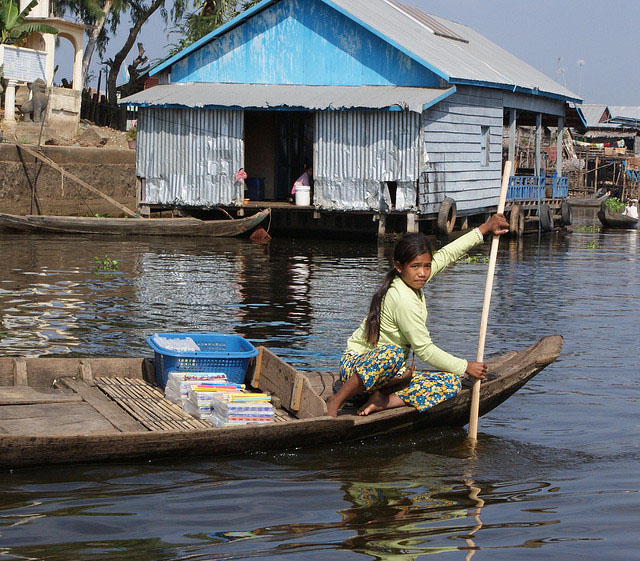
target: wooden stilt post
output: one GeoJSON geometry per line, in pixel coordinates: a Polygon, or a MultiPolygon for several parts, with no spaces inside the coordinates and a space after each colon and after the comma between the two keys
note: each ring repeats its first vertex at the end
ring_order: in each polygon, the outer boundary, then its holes
{"type": "Polygon", "coordinates": [[[382,214],[378,215],[377,214],[378,226],[378,238],[384,238],[384,237],[386,233],[386,215],[382,214]]]}
{"type": "Polygon", "coordinates": [[[406,231],[409,232],[418,232],[419,230],[419,224],[417,218],[417,214],[413,212],[407,212],[407,226],[406,231]]]}

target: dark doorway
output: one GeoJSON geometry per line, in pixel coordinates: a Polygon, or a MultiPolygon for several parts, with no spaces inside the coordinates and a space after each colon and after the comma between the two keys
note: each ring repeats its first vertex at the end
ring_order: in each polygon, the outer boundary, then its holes
{"type": "Polygon", "coordinates": [[[264,187],[264,199],[269,200],[288,200],[291,195],[291,189],[294,182],[304,171],[305,165],[313,166],[314,120],[314,113],[305,111],[245,111],[245,152],[244,156],[245,168],[250,183],[257,178],[264,187]]]}
{"type": "MultiPolygon", "coordinates": [[[[261,188],[262,197],[267,200],[274,200],[275,156],[276,121],[274,112],[258,111],[245,111],[244,138],[244,152],[245,170],[248,176],[247,186],[251,187],[257,181],[261,188]]],[[[260,200],[252,194],[248,198],[260,200]]]]}
{"type": "Polygon", "coordinates": [[[276,129],[277,133],[276,140],[275,193],[276,199],[286,199],[291,196],[291,188],[294,182],[304,171],[306,165],[313,166],[314,116],[313,112],[287,111],[277,112],[276,119],[276,129]]]}

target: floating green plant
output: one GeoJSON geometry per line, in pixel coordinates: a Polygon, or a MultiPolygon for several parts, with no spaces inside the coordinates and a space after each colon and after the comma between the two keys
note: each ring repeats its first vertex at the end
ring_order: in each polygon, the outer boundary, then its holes
{"type": "Polygon", "coordinates": [[[102,271],[116,271],[118,267],[118,261],[111,259],[108,255],[104,255],[106,256],[102,259],[96,256],[92,259],[97,263],[97,270],[102,271]]]}
{"type": "Polygon", "coordinates": [[[584,225],[576,228],[575,231],[579,232],[590,233],[597,233],[601,231],[600,227],[596,225],[584,225]]]}
{"type": "Polygon", "coordinates": [[[596,249],[597,246],[596,246],[595,242],[588,242],[586,246],[587,249],[596,249]]]}
{"type": "Polygon", "coordinates": [[[460,261],[464,263],[487,263],[489,260],[489,258],[485,256],[479,255],[470,255],[466,254],[460,258],[460,261]]]}

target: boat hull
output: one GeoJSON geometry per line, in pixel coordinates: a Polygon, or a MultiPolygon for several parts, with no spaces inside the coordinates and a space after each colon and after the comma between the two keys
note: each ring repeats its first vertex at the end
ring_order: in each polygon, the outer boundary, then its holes
{"type": "Polygon", "coordinates": [[[110,218],[59,216],[38,216],[34,215],[20,216],[0,213],[0,228],[16,231],[55,234],[85,234],[143,236],[183,236],[228,237],[240,235],[254,228],[269,216],[271,209],[266,209],[246,218],[223,220],[201,220],[194,218],[110,218]]]}
{"type": "MultiPolygon", "coordinates": [[[[104,433],[87,434],[91,426],[89,421],[70,434],[47,434],[46,422],[30,433],[29,418],[22,419],[18,434],[3,434],[3,419],[14,416],[21,403],[26,407],[30,402],[28,397],[19,402],[8,394],[20,392],[14,382],[46,385],[71,373],[80,377],[89,372],[88,378],[107,375],[152,380],[154,375],[152,361],[148,359],[22,359],[0,358],[0,466],[7,467],[142,460],[173,457],[184,458],[194,457],[209,458],[260,451],[274,451],[368,438],[378,435],[440,427],[460,427],[468,423],[471,389],[466,387],[457,395],[423,413],[407,406],[363,416],[355,415],[355,409],[345,410],[335,419],[323,414],[324,400],[331,391],[333,375],[312,373],[307,376],[296,371],[284,363],[276,368],[272,382],[277,385],[279,380],[291,380],[290,387],[283,387],[273,395],[292,411],[296,406],[299,416],[316,408],[315,416],[304,418],[289,418],[263,425],[154,431],[125,429],[116,431],[119,421],[110,419],[115,428],[104,433]]],[[[529,380],[559,356],[563,337],[551,336],[542,339],[532,346],[517,352],[511,352],[488,361],[489,379],[481,384],[480,415],[486,414],[512,395],[529,380]]],[[[108,407],[86,395],[67,393],[56,395],[55,399],[75,400],[76,407],[90,403],[109,418],[108,407]]],[[[258,387],[269,380],[270,372],[263,372],[260,381],[255,373],[248,378],[258,387]]],[[[48,409],[41,402],[37,407],[38,414],[48,409]]]]}
{"type": "Polygon", "coordinates": [[[612,212],[607,208],[604,202],[600,206],[597,215],[604,228],[627,229],[633,229],[637,228],[638,220],[620,213],[616,213],[612,212]]]}

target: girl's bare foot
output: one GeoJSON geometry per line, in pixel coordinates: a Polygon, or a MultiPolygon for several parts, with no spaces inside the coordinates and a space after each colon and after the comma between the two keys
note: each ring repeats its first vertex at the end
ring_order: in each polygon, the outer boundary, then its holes
{"type": "Polygon", "coordinates": [[[386,409],[389,403],[389,396],[379,391],[375,391],[370,397],[368,401],[358,410],[358,415],[365,416],[375,412],[380,411],[386,409]]]}

